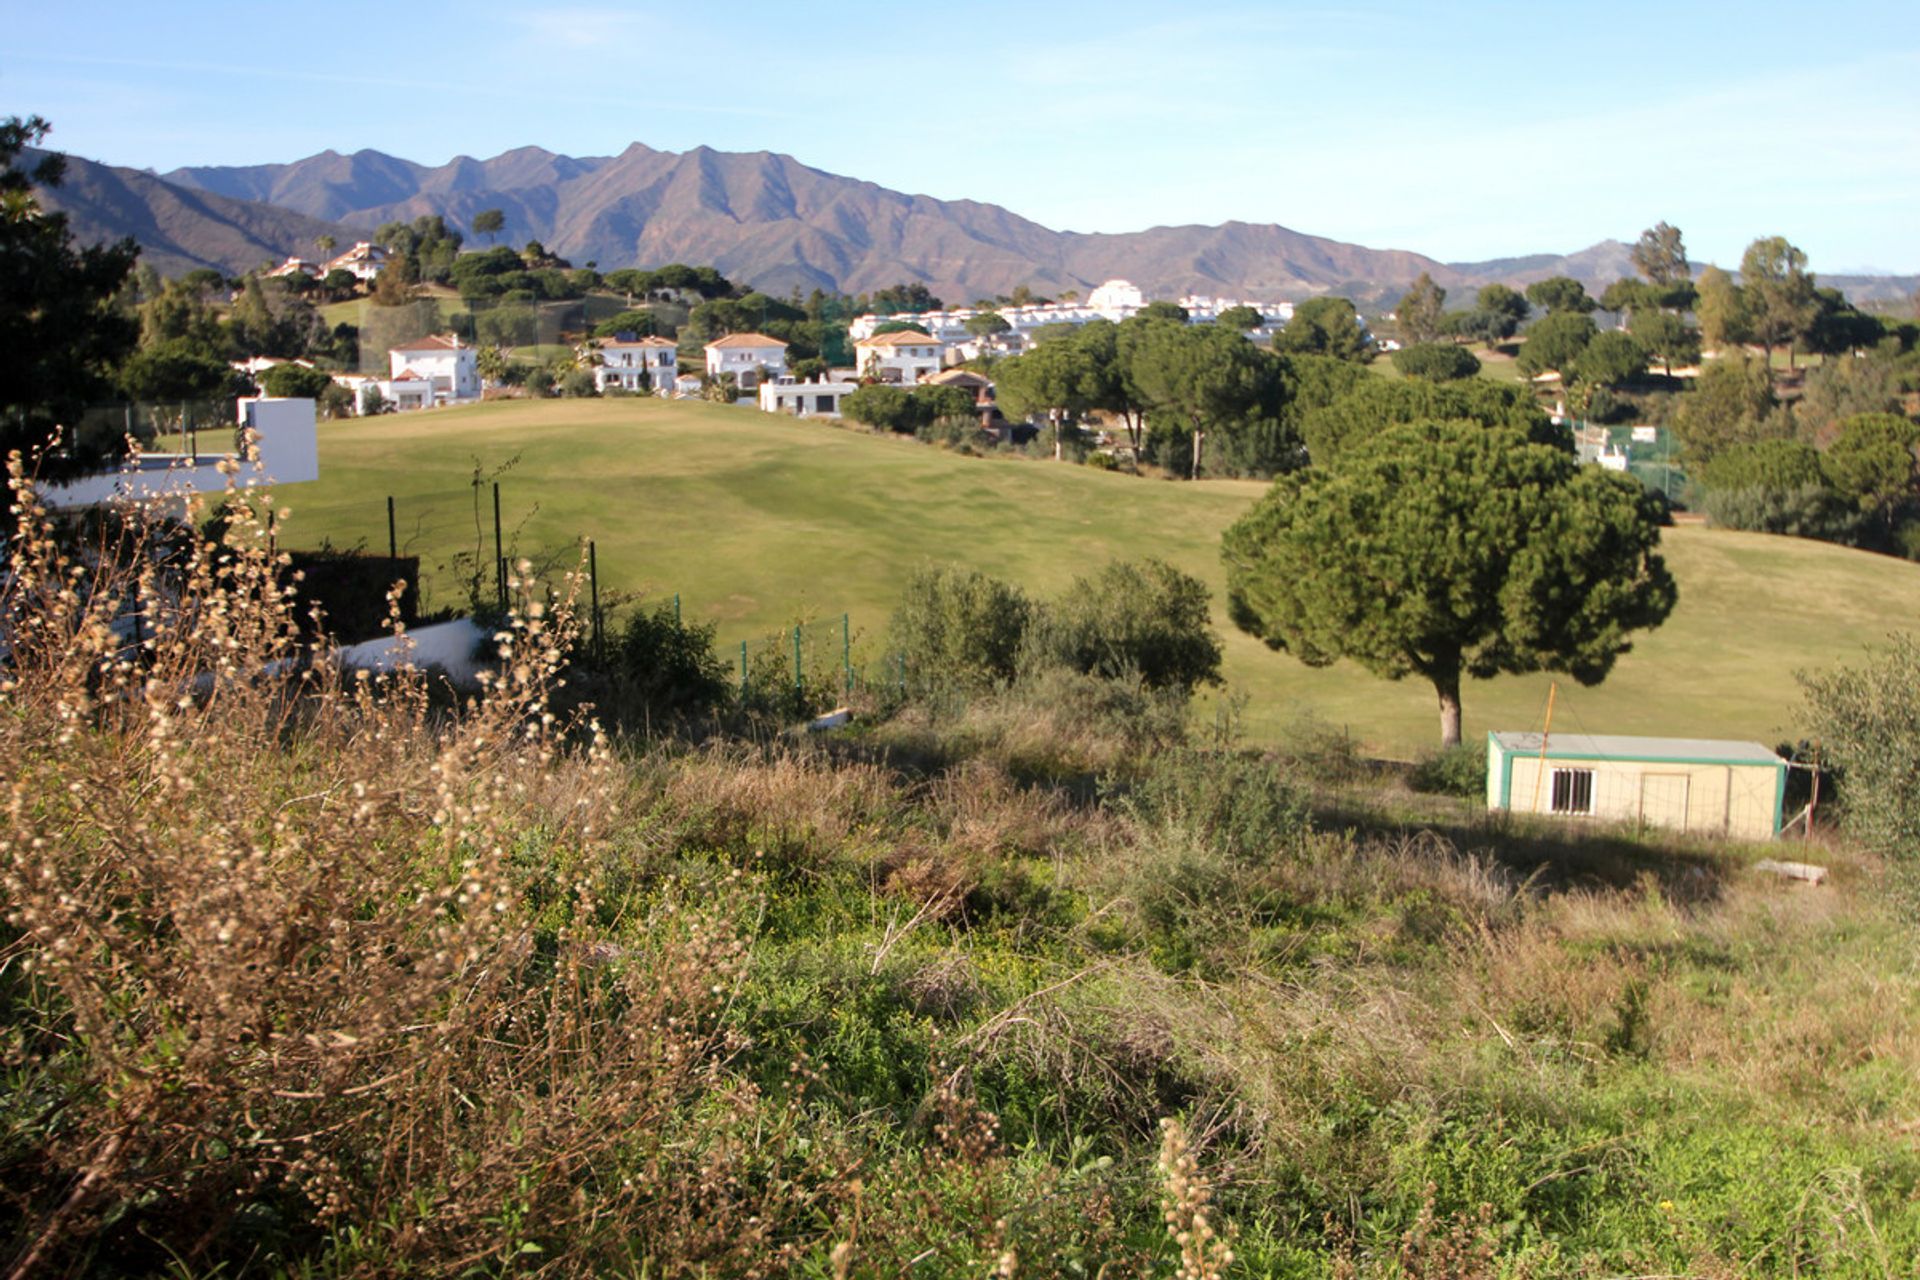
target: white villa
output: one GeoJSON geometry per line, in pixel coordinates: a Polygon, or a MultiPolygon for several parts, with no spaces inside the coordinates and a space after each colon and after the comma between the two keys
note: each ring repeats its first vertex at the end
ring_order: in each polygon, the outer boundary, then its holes
{"type": "Polygon", "coordinates": [[[734,375],[736,385],[742,389],[753,389],[764,379],[773,381],[787,372],[786,355],[787,343],[759,333],[728,334],[708,344],[704,347],[707,375],[715,379],[726,373],[734,375]]]}
{"type": "Polygon", "coordinates": [[[873,377],[882,382],[912,384],[938,373],[942,366],[944,344],[936,338],[911,331],[895,331],[880,335],[855,339],[855,367],[862,375],[873,377]]]}
{"type": "Polygon", "coordinates": [[[389,350],[391,393],[386,397],[400,408],[424,407],[475,400],[482,396],[475,348],[462,344],[455,335],[431,335],[389,350]]]}
{"type": "Polygon", "coordinates": [[[324,275],[324,270],[320,264],[296,256],[287,258],[284,262],[266,273],[267,278],[283,278],[298,274],[317,279],[324,275]]]}
{"type": "Polygon", "coordinates": [[[371,282],[386,265],[388,255],[385,248],[368,242],[357,242],[354,246],[327,262],[324,270],[319,273],[322,277],[334,270],[345,270],[361,281],[371,282]]]}
{"type": "MultiPolygon", "coordinates": [[[[892,320],[920,324],[943,346],[943,360],[950,355],[956,362],[993,350],[1014,355],[1028,348],[1036,332],[1051,325],[1082,325],[1098,319],[1120,322],[1140,313],[1148,303],[1142,291],[1128,281],[1114,279],[1092,290],[1084,302],[1063,302],[994,308],[995,312],[1012,327],[1005,333],[985,340],[974,337],[966,328],[967,321],[983,313],[982,309],[964,308],[930,312],[859,316],[849,326],[855,343],[872,336],[877,327],[892,320]]],[[[1257,302],[1189,295],[1178,300],[1193,324],[1212,323],[1223,311],[1245,305],[1260,313],[1262,322],[1251,334],[1257,338],[1271,335],[1292,318],[1292,302],[1257,302]]]]}
{"type": "Polygon", "coordinates": [[[599,348],[601,363],[594,369],[597,390],[619,389],[638,392],[644,387],[659,396],[671,396],[678,377],[677,344],[665,338],[650,336],[639,339],[618,339],[603,341],[599,348]]]}

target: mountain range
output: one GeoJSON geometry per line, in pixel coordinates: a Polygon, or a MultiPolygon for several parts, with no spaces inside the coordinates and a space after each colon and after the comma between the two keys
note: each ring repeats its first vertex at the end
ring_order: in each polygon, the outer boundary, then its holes
{"type": "MultiPolygon", "coordinates": [[[[916,280],[952,303],[1009,292],[1023,283],[1042,295],[1090,288],[1109,278],[1129,278],[1150,296],[1207,295],[1282,301],[1333,292],[1370,302],[1393,296],[1423,271],[1449,290],[1470,290],[1494,281],[1517,285],[1564,273],[1598,289],[1631,271],[1627,245],[1609,240],[1571,254],[1540,254],[1476,263],[1444,263],[1412,251],[1372,249],[1269,224],[1186,225],[1117,234],[1055,231],[993,204],[906,194],[811,167],[773,152],[660,151],[635,143],[616,156],[570,157],[532,146],[431,167],[374,151],[326,152],[287,164],[179,168],[163,175],[71,159],[66,182],[46,202],[67,211],[80,238],[93,241],[132,233],[146,249],[144,257],[169,275],[202,264],[235,273],[292,254],[311,255],[321,234],[347,245],[384,223],[437,213],[464,230],[481,209],[502,209],[510,243],[535,239],[577,264],[594,263],[602,270],[679,261],[714,265],[730,278],[776,294],[820,288],[855,293],[916,280]]],[[[1905,295],[1916,285],[1911,277],[1822,277],[1861,298],[1905,295]]]]}

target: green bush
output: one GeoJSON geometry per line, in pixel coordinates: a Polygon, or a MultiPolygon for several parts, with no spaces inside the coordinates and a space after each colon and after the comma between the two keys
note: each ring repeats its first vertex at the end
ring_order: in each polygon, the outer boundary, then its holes
{"type": "Polygon", "coordinates": [[[1422,757],[1409,774],[1409,783],[1416,791],[1457,796],[1470,799],[1485,796],[1487,772],[1486,749],[1478,744],[1462,743],[1422,757]]]}
{"type": "Polygon", "coordinates": [[[1717,527],[1847,543],[1858,540],[1862,523],[1860,513],[1840,495],[1823,485],[1807,485],[1789,488],[1748,487],[1728,489],[1705,488],[1697,503],[1717,527]]]}
{"type": "Polygon", "coordinates": [[[335,385],[329,375],[320,370],[289,362],[275,366],[265,371],[261,378],[262,389],[270,396],[279,397],[319,399],[326,390],[335,385]]]}
{"type": "Polygon", "coordinates": [[[1109,800],[1147,826],[1177,828],[1196,841],[1237,861],[1254,861],[1309,828],[1309,797],[1280,760],[1270,757],[1182,748],[1155,754],[1135,777],[1126,781],[1109,778],[1103,787],[1109,800]]]}
{"type": "Polygon", "coordinates": [[[1865,664],[1821,674],[1802,673],[1798,676],[1807,700],[1809,727],[1847,773],[1843,820],[1847,833],[1874,849],[1907,857],[1920,854],[1920,638],[1907,632],[1892,637],[1887,646],[1870,654],[1865,664]]]}
{"type": "Polygon", "coordinates": [[[1041,610],[1031,630],[1023,662],[1035,666],[1060,665],[1108,679],[1135,673],[1147,687],[1191,692],[1196,685],[1220,683],[1221,641],[1209,622],[1209,594],[1203,582],[1158,559],[1115,561],[1095,575],[1077,579],[1070,589],[1041,610]]]}
{"type": "Polygon", "coordinates": [[[618,719],[630,724],[654,724],[711,714],[728,700],[732,692],[728,664],[717,655],[714,645],[715,625],[683,622],[673,603],[664,601],[630,615],[608,654],[615,694],[610,711],[618,719]]]}
{"type": "Polygon", "coordinates": [[[1392,363],[1404,376],[1434,382],[1455,381],[1476,376],[1482,367],[1480,361],[1464,347],[1449,343],[1422,343],[1405,347],[1391,354],[1392,363]]]}
{"type": "Polygon", "coordinates": [[[1119,465],[1112,454],[1104,452],[1092,452],[1086,456],[1085,463],[1089,468],[1105,471],[1114,471],[1119,469],[1119,465]]]}
{"type": "Polygon", "coordinates": [[[923,691],[938,689],[978,692],[1012,679],[1033,612],[1031,603],[1019,588],[973,569],[927,566],[913,573],[889,624],[890,642],[910,680],[923,691]]]}

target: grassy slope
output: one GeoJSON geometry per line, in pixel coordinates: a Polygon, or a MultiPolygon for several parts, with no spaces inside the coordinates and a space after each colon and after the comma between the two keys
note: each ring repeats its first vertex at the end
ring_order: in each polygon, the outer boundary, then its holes
{"type": "MultiPolygon", "coordinates": [[[[722,642],[760,636],[797,616],[852,614],[855,627],[876,639],[904,576],[924,559],[963,561],[1045,593],[1112,556],[1160,555],[1222,587],[1218,535],[1262,490],[1255,482],[1166,483],[1042,463],[964,458],[906,441],[762,416],[745,408],[627,400],[518,402],[322,426],[322,481],[286,490],[298,543],[385,544],[385,494],[398,496],[401,527],[426,530],[415,546],[429,563],[471,542],[472,510],[462,487],[478,458],[487,468],[520,457],[501,484],[507,525],[524,521],[527,544],[560,545],[579,535],[595,537],[604,584],[653,593],[681,592],[690,615],[718,620],[722,642]]],[[[1644,638],[1600,688],[1563,685],[1556,723],[1569,730],[1779,739],[1793,731],[1794,670],[1839,661],[1920,614],[1920,567],[1817,543],[1684,527],[1668,533],[1667,557],[1682,587],[1682,604],[1665,628],[1644,638]]],[[[1346,664],[1315,672],[1228,629],[1228,681],[1249,696],[1249,734],[1268,738],[1308,711],[1387,751],[1411,755],[1435,737],[1431,691],[1415,683],[1388,684],[1346,664]]],[[[1465,698],[1468,734],[1538,724],[1548,680],[1535,676],[1470,685],[1465,698]]]]}

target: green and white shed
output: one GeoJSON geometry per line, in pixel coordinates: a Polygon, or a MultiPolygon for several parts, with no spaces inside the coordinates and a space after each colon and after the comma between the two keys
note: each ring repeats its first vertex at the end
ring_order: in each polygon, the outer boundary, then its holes
{"type": "Polygon", "coordinates": [[[1772,750],[1753,742],[1598,735],[1492,732],[1488,739],[1488,808],[1589,820],[1637,822],[1693,832],[1756,840],[1773,838],[1781,828],[1788,764],[1772,750]]]}

